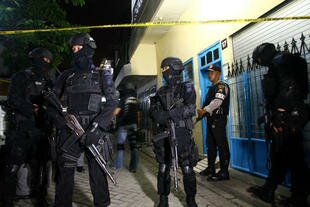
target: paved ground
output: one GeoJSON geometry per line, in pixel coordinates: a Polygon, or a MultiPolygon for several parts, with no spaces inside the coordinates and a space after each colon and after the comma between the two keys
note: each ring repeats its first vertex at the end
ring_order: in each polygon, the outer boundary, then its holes
{"type": "MultiPolygon", "coordinates": [[[[156,190],[156,179],[157,165],[149,148],[143,148],[140,152],[140,165],[137,173],[132,173],[128,172],[127,168],[120,170],[115,176],[118,182],[116,186],[110,183],[111,198],[112,202],[111,207],[152,207],[156,206],[158,198],[156,190]]],[[[205,178],[197,175],[198,187],[197,202],[199,207],[204,207],[208,206],[217,207],[244,207],[255,206],[264,207],[269,205],[254,198],[247,193],[245,189],[254,184],[261,184],[263,180],[253,176],[233,170],[231,170],[231,180],[216,183],[212,182],[207,182],[205,178]]],[[[88,182],[88,172],[76,173],[75,183],[74,202],[74,207],[85,207],[92,206],[92,198],[88,182]]],[[[180,189],[177,193],[173,192],[169,197],[170,206],[173,207],[185,206],[185,196],[182,183],[180,180],[180,189]]],[[[28,207],[33,206],[31,200],[21,200],[16,203],[15,207],[28,207]]],[[[49,189],[49,201],[52,206],[54,194],[54,185],[52,184],[49,189]]],[[[206,164],[203,159],[195,169],[197,172],[204,168],[206,164]]],[[[287,194],[287,189],[284,188],[280,189],[281,194],[287,194]]],[[[127,158],[125,163],[129,163],[127,158]]],[[[181,178],[181,174],[179,174],[179,178],[181,178]]]]}

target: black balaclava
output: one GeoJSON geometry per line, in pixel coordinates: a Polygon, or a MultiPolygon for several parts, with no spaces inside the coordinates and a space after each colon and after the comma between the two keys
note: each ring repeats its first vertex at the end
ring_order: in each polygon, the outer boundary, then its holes
{"type": "Polygon", "coordinates": [[[168,57],[164,59],[161,64],[161,68],[168,67],[168,70],[162,72],[163,77],[169,86],[172,86],[176,84],[181,78],[181,76],[180,76],[183,69],[183,65],[181,60],[179,58],[173,57],[168,57]]]}
{"type": "Polygon", "coordinates": [[[252,55],[253,63],[255,63],[262,66],[269,66],[271,63],[273,58],[276,56],[277,52],[275,46],[271,43],[263,43],[255,48],[252,55]]]}
{"type": "Polygon", "coordinates": [[[92,58],[94,54],[96,47],[95,41],[94,40],[89,34],[85,33],[81,33],[81,34],[74,35],[70,40],[70,43],[71,49],[73,45],[80,45],[84,47],[79,51],[75,53],[73,53],[73,57],[74,61],[75,64],[78,69],[84,70],[92,68],[93,64],[93,62],[92,58]]]}
{"type": "Polygon", "coordinates": [[[33,68],[32,70],[37,73],[39,74],[46,75],[48,74],[48,71],[51,63],[53,59],[53,57],[52,53],[48,50],[44,48],[36,48],[29,52],[28,57],[30,58],[33,68]],[[44,57],[48,58],[50,61],[50,63],[46,62],[44,59],[44,57]]]}
{"type": "Polygon", "coordinates": [[[92,66],[93,62],[92,57],[94,53],[94,50],[90,48],[90,47],[86,45],[87,46],[83,46],[83,48],[79,51],[75,53],[73,53],[73,57],[75,65],[80,69],[88,69],[92,66]]]}

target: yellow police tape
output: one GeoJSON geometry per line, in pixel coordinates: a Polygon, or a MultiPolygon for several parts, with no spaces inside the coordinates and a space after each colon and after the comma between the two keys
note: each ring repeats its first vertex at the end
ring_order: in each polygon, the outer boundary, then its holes
{"type": "Polygon", "coordinates": [[[10,81],[5,79],[0,79],[0,82],[9,83],[10,83],[10,81]]]}
{"type": "Polygon", "coordinates": [[[76,27],[56,28],[40,29],[18,30],[11,30],[3,31],[5,30],[0,30],[0,35],[9,35],[20,34],[40,32],[44,32],[67,31],[71,30],[92,29],[96,29],[117,28],[121,28],[144,27],[166,26],[189,25],[196,25],[217,24],[234,23],[257,22],[277,21],[290,20],[306,20],[310,19],[310,16],[296,16],[292,17],[282,17],[264,18],[242,19],[237,19],[217,20],[195,21],[181,21],[159,22],[150,22],[140,23],[118,24],[103,25],[91,26],[80,26],[76,27]]]}

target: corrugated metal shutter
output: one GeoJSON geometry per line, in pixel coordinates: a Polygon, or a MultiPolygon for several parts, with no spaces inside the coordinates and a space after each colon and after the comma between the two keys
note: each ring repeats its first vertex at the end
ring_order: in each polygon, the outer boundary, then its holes
{"type": "MultiPolygon", "coordinates": [[[[297,21],[284,21],[266,22],[254,24],[254,25],[241,32],[240,32],[233,36],[233,43],[234,59],[238,61],[242,58],[242,61],[246,62],[248,54],[252,54],[253,49],[258,45],[264,42],[269,42],[283,46],[285,42],[290,43],[293,37],[297,42],[297,46],[300,42],[301,32],[307,37],[309,37],[310,31],[310,20],[299,20],[297,21]]],[[[310,0],[296,0],[288,4],[268,16],[271,17],[276,17],[299,16],[303,16],[310,15],[310,0]]],[[[307,45],[310,45],[310,38],[306,38],[307,45]]]]}

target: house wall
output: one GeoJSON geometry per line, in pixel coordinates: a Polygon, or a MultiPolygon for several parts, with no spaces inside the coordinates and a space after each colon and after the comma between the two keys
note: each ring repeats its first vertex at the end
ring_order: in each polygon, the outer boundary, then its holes
{"type": "MultiPolygon", "coordinates": [[[[232,23],[228,24],[214,24],[204,25],[182,26],[173,26],[160,40],[156,42],[156,58],[157,65],[160,65],[161,60],[168,56],[175,56],[180,58],[185,61],[193,57],[194,67],[194,73],[195,87],[197,94],[197,105],[198,107],[203,103],[200,103],[200,95],[201,95],[199,82],[198,59],[197,57],[198,53],[207,48],[216,42],[227,38],[228,42],[228,47],[222,51],[223,64],[233,62],[233,54],[232,41],[230,36],[245,26],[248,23],[232,23]]],[[[257,18],[283,2],[283,0],[264,0],[260,1],[250,0],[239,0],[231,1],[219,0],[215,1],[207,0],[193,0],[193,2],[183,14],[179,20],[201,20],[224,19],[257,18]]],[[[201,124],[197,124],[194,130],[194,135],[196,143],[198,144],[200,153],[202,153],[203,146],[202,137],[201,124]]],[[[160,69],[157,67],[158,79],[158,87],[162,86],[162,79],[160,75],[160,69]]]]}

